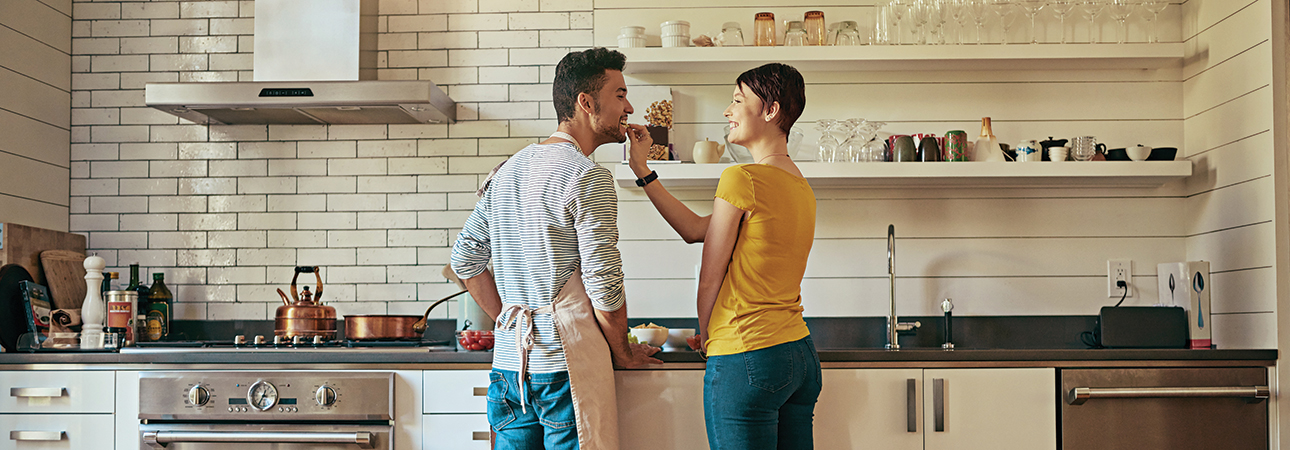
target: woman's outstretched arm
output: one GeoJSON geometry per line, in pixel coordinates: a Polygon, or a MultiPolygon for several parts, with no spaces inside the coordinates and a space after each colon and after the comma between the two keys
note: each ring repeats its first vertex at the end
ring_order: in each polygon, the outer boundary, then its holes
{"type": "MultiPolygon", "coordinates": [[[[658,180],[645,185],[644,190],[651,202],[671,227],[688,243],[703,242],[712,216],[699,216],[666,190],[658,180]]],[[[653,142],[646,128],[641,125],[631,124],[627,134],[630,142],[629,166],[638,178],[643,178],[651,172],[646,163],[649,149],[653,142]]]]}

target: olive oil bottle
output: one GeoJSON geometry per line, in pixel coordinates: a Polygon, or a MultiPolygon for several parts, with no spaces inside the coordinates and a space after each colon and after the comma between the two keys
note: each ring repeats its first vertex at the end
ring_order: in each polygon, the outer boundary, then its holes
{"type": "Polygon", "coordinates": [[[148,289],[147,324],[147,339],[154,342],[168,340],[173,303],[173,296],[169,289],[164,285],[164,273],[153,273],[154,284],[148,289]]]}

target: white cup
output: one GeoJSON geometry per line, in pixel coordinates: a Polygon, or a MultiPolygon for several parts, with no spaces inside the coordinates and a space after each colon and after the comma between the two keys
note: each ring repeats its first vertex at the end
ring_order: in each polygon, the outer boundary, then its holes
{"type": "Polygon", "coordinates": [[[1126,153],[1129,158],[1134,161],[1145,161],[1150,155],[1152,148],[1147,146],[1138,145],[1126,148],[1126,153]]]}
{"type": "Polygon", "coordinates": [[[690,33],[690,22],[678,20],[674,21],[663,22],[661,25],[662,36],[675,35],[684,35],[688,36],[690,33]]]}
{"type": "Polygon", "coordinates": [[[664,35],[662,38],[662,47],[690,47],[690,35],[664,35]]]}
{"type": "Polygon", "coordinates": [[[618,38],[618,48],[642,48],[646,47],[646,38],[643,36],[626,36],[620,35],[618,38]]]}
{"type": "Polygon", "coordinates": [[[641,26],[625,26],[620,29],[620,35],[626,37],[645,37],[645,27],[641,26]]]}
{"type": "Polygon", "coordinates": [[[1065,161],[1069,151],[1069,147],[1060,146],[1058,147],[1050,147],[1047,149],[1049,158],[1051,162],[1063,162],[1065,161]]]}

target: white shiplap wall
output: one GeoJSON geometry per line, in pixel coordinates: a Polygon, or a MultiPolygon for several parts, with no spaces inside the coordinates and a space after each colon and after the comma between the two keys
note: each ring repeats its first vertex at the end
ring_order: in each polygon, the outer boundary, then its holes
{"type": "Polygon", "coordinates": [[[69,175],[68,145],[70,124],[71,80],[70,55],[73,50],[70,37],[72,0],[7,0],[0,3],[0,153],[0,222],[10,222],[63,231],[68,231],[69,175]]]}
{"type": "MultiPolygon", "coordinates": [[[[381,0],[381,79],[433,79],[459,102],[458,124],[405,126],[211,126],[188,124],[141,106],[143,82],[250,79],[253,1],[78,2],[74,17],[72,229],[90,235],[90,246],[119,266],[138,260],[176,283],[181,319],[267,318],[276,306],[273,289],[287,284],[294,264],[321,264],[340,313],[412,313],[453,289],[437,275],[458,228],[473,205],[473,190],[480,176],[504,157],[555,129],[549,90],[555,64],[567,50],[609,43],[622,25],[643,24],[657,36],[657,22],[690,19],[697,35],[727,20],[741,20],[750,34],[751,10],[770,9],[785,17],[810,9],[779,1],[635,3],[614,0],[381,0]]],[[[804,287],[808,316],[882,315],[885,302],[885,228],[896,223],[898,236],[897,291],[900,314],[934,314],[940,297],[953,297],[961,315],[1094,314],[1106,302],[1105,260],[1133,258],[1137,296],[1127,304],[1152,304],[1155,299],[1155,264],[1198,257],[1203,232],[1229,228],[1235,214],[1203,211],[1204,198],[1270,196],[1257,180],[1210,193],[1193,180],[1151,189],[998,189],[820,190],[817,238],[804,287]]],[[[1090,133],[1113,147],[1136,143],[1180,147],[1186,156],[1210,147],[1184,134],[1198,105],[1185,80],[1201,79],[1187,68],[1114,71],[1044,71],[807,73],[809,104],[800,124],[808,130],[820,118],[862,117],[889,122],[886,132],[943,132],[956,128],[976,134],[981,116],[992,116],[1002,142],[1090,133]]],[[[679,242],[636,189],[619,189],[621,226],[632,317],[693,317],[694,270],[700,247],[679,242]]],[[[670,85],[676,106],[675,142],[720,137],[731,84],[740,67],[727,74],[652,74],[629,77],[629,85],[670,85]]],[[[1216,308],[1223,312],[1251,311],[1272,287],[1256,270],[1227,273],[1232,289],[1216,280],[1216,308]],[[1259,279],[1253,288],[1235,288],[1237,280],[1259,279]]],[[[1162,40],[1181,41],[1193,1],[1162,14],[1162,40]]],[[[830,22],[872,14],[870,3],[821,2],[830,22]]],[[[1229,176],[1204,164],[1229,164],[1223,151],[1196,160],[1207,178],[1229,176]]],[[[711,190],[677,192],[699,211],[708,209],[711,190]]],[[[1056,21],[1045,13],[1040,32],[1055,39],[1056,21]]],[[[1084,21],[1067,20],[1075,39],[1088,36],[1084,21]]],[[[1214,257],[1216,272],[1248,266],[1214,257]]],[[[1130,19],[1131,41],[1143,39],[1141,19],[1130,19]]],[[[1261,341],[1219,341],[1224,345],[1272,346],[1261,341]]],[[[618,157],[607,147],[596,158],[610,164],[618,157]]],[[[1100,24],[1109,38],[1116,30],[1105,17],[1100,24]]],[[[1223,236],[1259,240],[1235,230],[1223,236]]]]}

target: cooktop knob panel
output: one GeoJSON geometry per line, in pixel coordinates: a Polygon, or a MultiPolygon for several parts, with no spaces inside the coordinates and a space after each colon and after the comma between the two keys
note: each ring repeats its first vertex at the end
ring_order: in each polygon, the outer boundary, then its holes
{"type": "Polygon", "coordinates": [[[323,385],[316,390],[315,395],[315,399],[319,406],[329,407],[334,405],[337,400],[337,394],[335,390],[329,386],[323,385]]]}
{"type": "Polygon", "coordinates": [[[200,385],[193,385],[188,391],[187,396],[189,403],[195,406],[205,406],[210,400],[210,394],[208,389],[200,385]]]}

